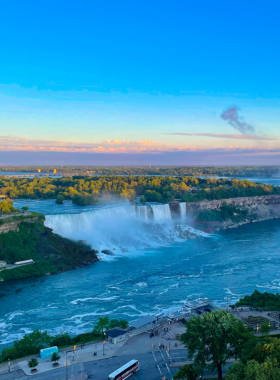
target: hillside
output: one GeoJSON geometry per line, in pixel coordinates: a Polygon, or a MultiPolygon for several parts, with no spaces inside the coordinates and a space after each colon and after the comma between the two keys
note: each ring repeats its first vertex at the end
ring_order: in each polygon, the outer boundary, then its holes
{"type": "Polygon", "coordinates": [[[0,270],[0,281],[24,278],[28,277],[54,274],[78,268],[92,263],[98,261],[95,250],[91,250],[90,247],[82,243],[73,242],[53,233],[51,229],[44,226],[44,215],[36,213],[30,213],[32,214],[20,217],[16,216],[11,216],[0,220],[0,261],[4,261],[9,265],[4,269],[0,270]],[[27,260],[34,259],[34,264],[13,268],[12,264],[17,261],[27,260]]]}

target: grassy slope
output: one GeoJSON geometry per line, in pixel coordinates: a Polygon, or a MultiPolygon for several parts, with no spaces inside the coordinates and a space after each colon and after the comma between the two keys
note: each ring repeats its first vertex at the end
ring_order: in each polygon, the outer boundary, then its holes
{"type": "MultiPolygon", "coordinates": [[[[88,264],[97,261],[96,253],[84,244],[76,243],[52,233],[52,230],[43,225],[44,216],[36,213],[32,216],[36,218],[34,223],[24,221],[27,217],[19,224],[19,231],[12,231],[0,234],[0,260],[4,260],[8,263],[12,263],[23,260],[31,259],[35,260],[35,264],[20,267],[12,269],[7,269],[0,271],[0,280],[9,280],[43,275],[47,273],[57,273],[77,268],[88,264]]],[[[18,216],[6,218],[11,222],[19,219],[18,216]]]]}

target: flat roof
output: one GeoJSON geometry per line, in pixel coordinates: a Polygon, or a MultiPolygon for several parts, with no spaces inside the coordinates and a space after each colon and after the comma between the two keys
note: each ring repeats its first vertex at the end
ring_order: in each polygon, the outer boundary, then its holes
{"type": "Polygon", "coordinates": [[[142,326],[146,325],[156,320],[156,318],[150,315],[148,315],[146,316],[141,318],[130,322],[130,326],[137,328],[141,327],[142,326]]]}
{"type": "Polygon", "coordinates": [[[126,369],[132,365],[137,363],[139,361],[135,360],[131,360],[131,361],[127,363],[109,375],[110,380],[112,378],[113,378],[121,372],[126,369]]]}
{"type": "Polygon", "coordinates": [[[105,331],[105,333],[106,335],[111,337],[114,338],[119,336],[124,335],[127,333],[127,330],[126,330],[119,328],[115,328],[105,331]]]}

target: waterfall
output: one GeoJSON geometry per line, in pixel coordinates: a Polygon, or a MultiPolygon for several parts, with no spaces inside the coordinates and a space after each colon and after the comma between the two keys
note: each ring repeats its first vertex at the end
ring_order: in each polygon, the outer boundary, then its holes
{"type": "Polygon", "coordinates": [[[149,220],[149,211],[148,213],[150,206],[135,206],[135,211],[138,218],[144,220],[146,222],[150,221],[149,220]]]}
{"type": "MultiPolygon", "coordinates": [[[[172,221],[170,209],[168,204],[161,204],[159,205],[127,206],[96,209],[78,214],[64,214],[46,215],[45,220],[45,225],[53,229],[54,232],[64,237],[78,241],[80,240],[84,241],[92,247],[100,252],[105,249],[121,255],[133,251],[145,248],[174,242],[177,239],[187,239],[197,234],[194,230],[190,233],[189,227],[178,225],[172,221]]],[[[197,235],[202,234],[198,230],[197,235]]]]}
{"type": "Polygon", "coordinates": [[[179,202],[180,212],[181,217],[183,220],[186,216],[186,202],[181,202],[180,204],[179,202]]]}
{"type": "Polygon", "coordinates": [[[171,214],[170,209],[168,204],[164,204],[160,205],[153,205],[151,206],[152,208],[154,219],[154,220],[158,222],[166,220],[171,220],[171,214]]]}

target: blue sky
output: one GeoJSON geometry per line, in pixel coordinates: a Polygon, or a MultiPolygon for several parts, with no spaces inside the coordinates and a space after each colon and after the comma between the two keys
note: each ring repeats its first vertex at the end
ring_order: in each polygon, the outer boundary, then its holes
{"type": "Polygon", "coordinates": [[[195,1],[143,1],[139,2],[123,1],[30,1],[15,1],[2,4],[0,30],[2,38],[0,46],[0,164],[31,163],[35,159],[39,164],[56,163],[115,164],[177,164],[185,165],[204,164],[235,164],[278,164],[280,155],[279,96],[280,38],[279,19],[280,5],[278,1],[195,1]],[[237,107],[239,120],[253,126],[253,133],[241,133],[234,123],[222,119],[220,115],[233,106],[237,107]]]}

